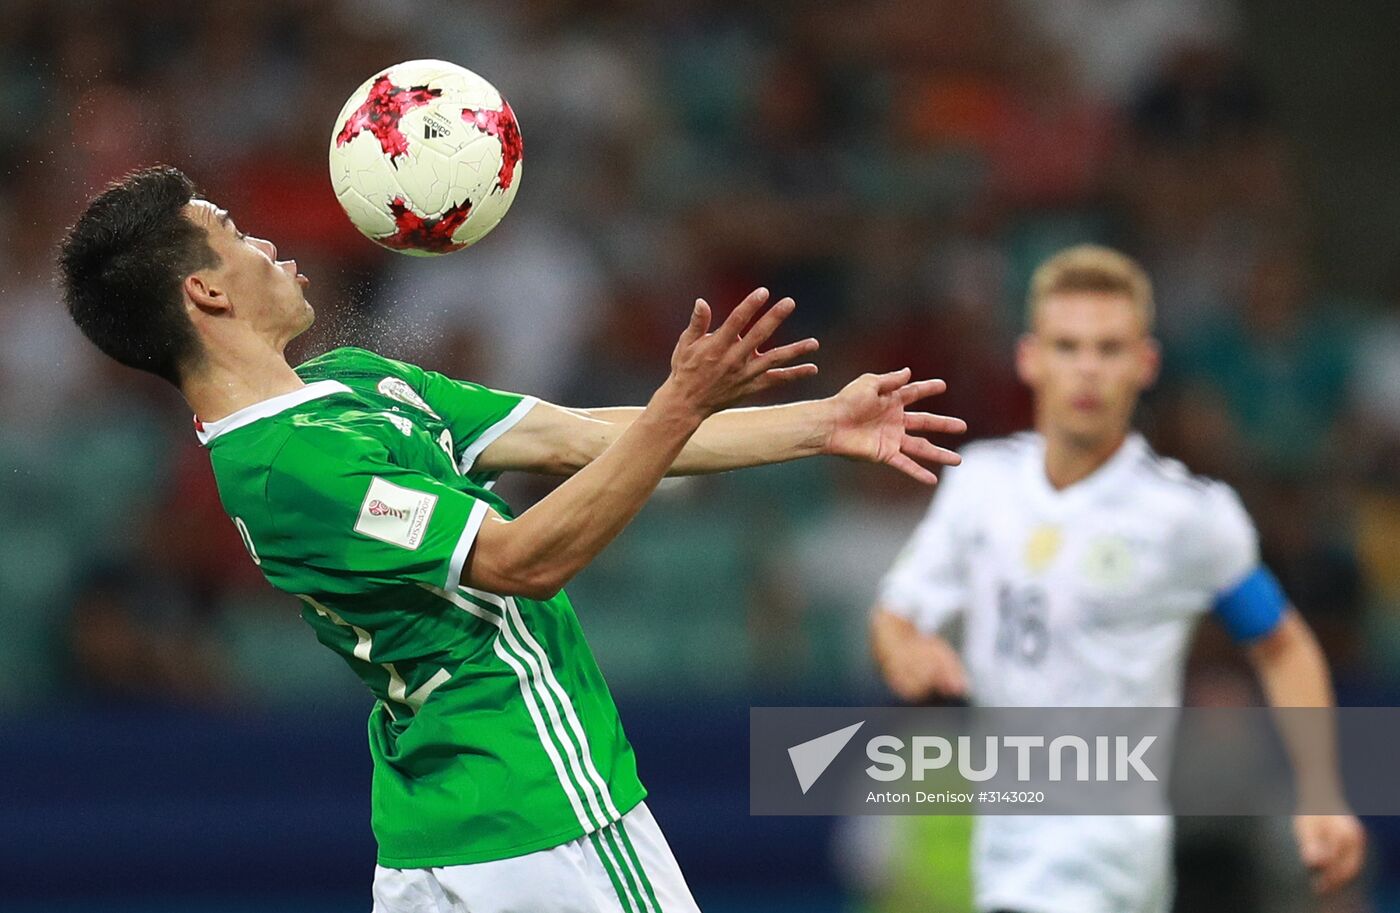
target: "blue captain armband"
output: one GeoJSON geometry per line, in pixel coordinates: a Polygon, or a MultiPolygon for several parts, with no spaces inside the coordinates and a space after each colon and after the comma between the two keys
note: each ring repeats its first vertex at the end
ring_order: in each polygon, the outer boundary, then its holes
{"type": "Polygon", "coordinates": [[[1214,611],[1229,633],[1238,642],[1249,641],[1269,633],[1278,625],[1287,607],[1287,599],[1276,577],[1261,564],[1230,590],[1219,595],[1214,604],[1214,611]]]}

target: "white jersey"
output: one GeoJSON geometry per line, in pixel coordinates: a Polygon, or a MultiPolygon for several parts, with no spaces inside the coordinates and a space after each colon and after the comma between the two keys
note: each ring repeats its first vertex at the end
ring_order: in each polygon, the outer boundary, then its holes
{"type": "MultiPolygon", "coordinates": [[[[1158,457],[1138,434],[1131,435],[1109,461],[1089,477],[1060,491],[1045,476],[1043,440],[1033,432],[967,446],[962,465],[945,473],[932,507],[883,582],[879,601],[927,633],[939,632],[956,619],[963,621],[962,649],[973,704],[984,706],[1178,706],[1186,650],[1197,619],[1254,572],[1259,562],[1256,533],[1236,494],[1226,485],[1194,476],[1177,462],[1158,457]]],[[[978,907],[1043,913],[1132,913],[1169,907],[1171,821],[1161,817],[1083,817],[987,816],[979,819],[974,848],[978,907]]]]}

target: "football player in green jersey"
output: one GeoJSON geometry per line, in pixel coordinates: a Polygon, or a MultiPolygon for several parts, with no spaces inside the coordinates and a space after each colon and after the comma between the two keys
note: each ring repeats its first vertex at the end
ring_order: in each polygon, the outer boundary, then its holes
{"type": "Polygon", "coordinates": [[[709,305],[697,300],[672,356],[670,373],[645,408],[574,410],[452,379],[360,349],[337,349],[293,369],[283,348],[313,322],[305,277],[266,240],[248,236],[174,168],[151,168],[128,176],[95,197],[64,239],[60,257],[67,307],[78,326],[107,355],[176,384],[195,411],[197,433],[210,452],[221,499],[253,560],[272,584],[304,602],[303,616],[324,644],[341,655],[377,698],[368,723],[373,762],[372,825],[379,847],[374,910],[683,913],[697,909],[644,799],[631,749],[563,586],[626,526],[665,475],[712,472],[827,454],[886,464],[925,483],[959,458],[920,435],[965,430],[961,420],[910,410],[913,403],[943,390],[942,381],[911,382],[908,370],[861,376],[828,400],[721,412],[737,399],[817,371],[800,360],[818,346],[812,338],[760,351],[795,306],[757,289],[713,330],[709,305]],[[518,518],[489,488],[504,469],[572,476],[518,518]]]}

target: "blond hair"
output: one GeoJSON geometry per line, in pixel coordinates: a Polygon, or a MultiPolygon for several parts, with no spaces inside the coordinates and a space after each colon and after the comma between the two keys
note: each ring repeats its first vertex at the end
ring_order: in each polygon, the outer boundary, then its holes
{"type": "Polygon", "coordinates": [[[1042,263],[1032,275],[1027,302],[1027,326],[1033,326],[1040,305],[1051,296],[1064,293],[1091,293],[1124,295],[1142,312],[1145,327],[1149,332],[1154,324],[1155,312],[1151,282],[1143,268],[1131,257],[1105,246],[1083,244],[1063,250],[1042,263]]]}

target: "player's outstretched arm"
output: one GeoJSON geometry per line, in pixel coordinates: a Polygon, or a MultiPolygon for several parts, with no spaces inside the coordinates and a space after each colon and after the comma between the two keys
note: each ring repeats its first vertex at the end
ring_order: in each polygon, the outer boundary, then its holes
{"type": "MultiPolygon", "coordinates": [[[[1296,707],[1329,708],[1335,704],[1327,663],[1312,631],[1296,610],[1289,607],[1275,629],[1249,646],[1249,657],[1258,674],[1269,704],[1277,708],[1296,707]]],[[[1365,853],[1365,833],[1359,821],[1350,814],[1296,815],[1293,826],[1303,861],[1314,874],[1314,887],[1320,892],[1330,891],[1350,881],[1360,869],[1365,853]]],[[[1284,718],[1280,727],[1298,779],[1300,806],[1337,809],[1346,806],[1338,778],[1335,735],[1328,719],[1324,732],[1317,731],[1316,718],[1301,726],[1298,721],[1284,718]]]]}
{"type": "MultiPolygon", "coordinates": [[[[911,381],[908,369],[880,375],[866,374],[847,384],[838,394],[823,400],[723,411],[708,418],[682,449],[667,474],[686,475],[726,471],[820,455],[831,455],[884,464],[928,484],[937,480],[928,466],[957,465],[960,457],[921,436],[932,433],[962,433],[967,427],[961,419],[912,410],[913,403],[945,391],[943,380],[911,381]]],[[[638,408],[568,409],[543,403],[481,453],[476,466],[492,471],[519,470],[568,475],[588,465],[617,440],[644,411],[638,408]]],[[[817,372],[815,365],[801,364],[770,369],[750,385],[745,395],[817,372]]],[[[770,354],[793,360],[816,351],[817,340],[809,339],[775,349],[770,354]]],[[[770,315],[791,313],[793,302],[785,297],[770,310],[770,315]]],[[[753,293],[766,301],[766,289],[753,293]]]]}
{"type": "Polygon", "coordinates": [[[587,466],[518,518],[508,521],[491,512],[484,521],[467,560],[466,578],[472,585],[497,593],[542,598],[555,594],[575,574],[589,563],[633,518],[705,419],[731,402],[771,382],[801,351],[789,346],[758,352],[793,308],[787,298],[762,313],[767,295],[749,295],[714,332],[710,332],[710,309],[704,301],[697,301],[689,324],[674,349],[669,376],[635,420],[587,466]]]}
{"type": "Polygon", "coordinates": [[[942,636],[922,634],[910,620],[877,603],[871,616],[871,647],[873,656],[890,690],[900,699],[909,703],[918,703],[934,698],[962,698],[967,694],[966,672],[956,650],[942,636]]]}

